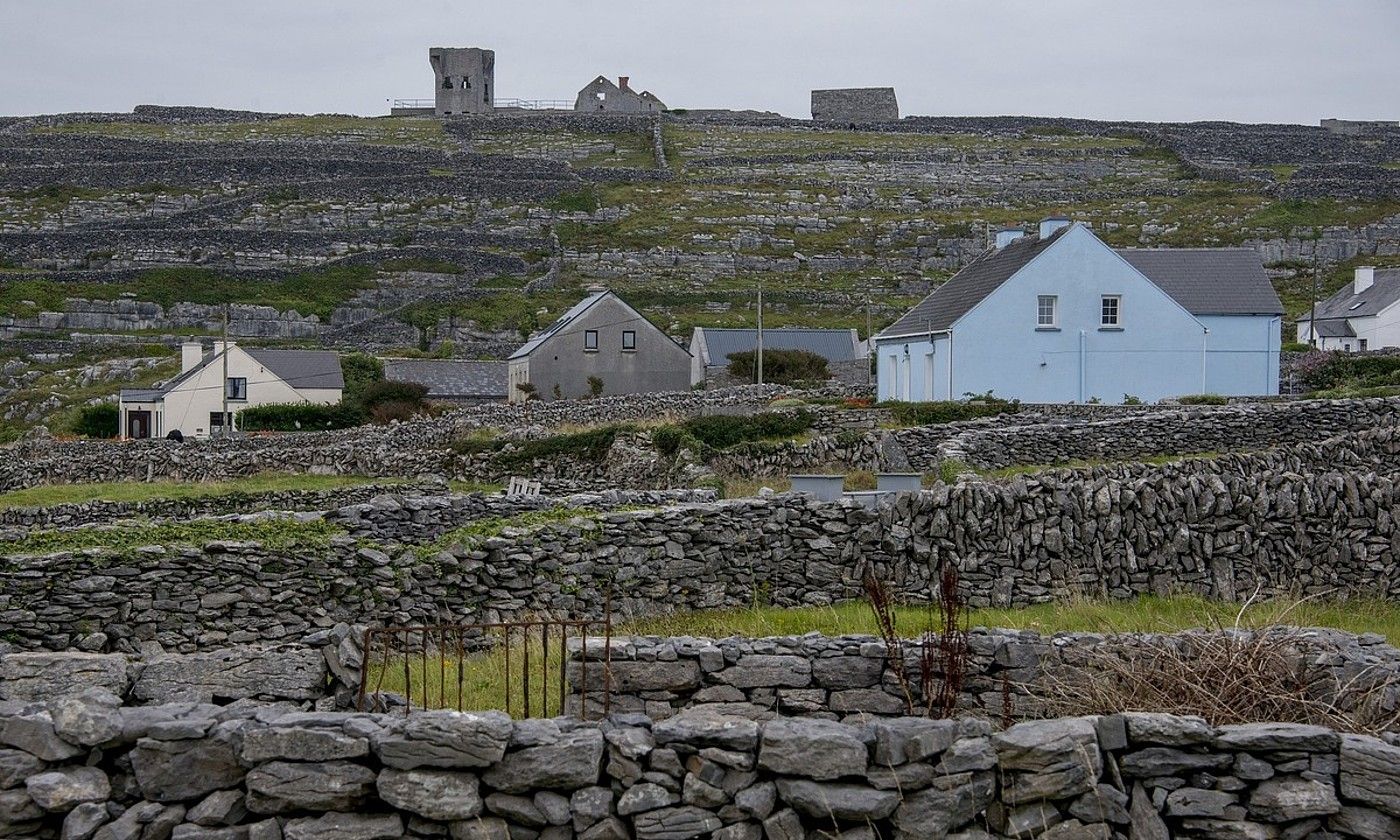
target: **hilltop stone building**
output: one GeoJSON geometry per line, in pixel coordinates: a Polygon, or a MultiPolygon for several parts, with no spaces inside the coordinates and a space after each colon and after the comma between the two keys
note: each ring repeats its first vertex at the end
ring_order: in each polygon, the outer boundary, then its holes
{"type": "Polygon", "coordinates": [[[899,121],[899,110],[894,88],[890,87],[870,88],[813,90],[811,94],[811,108],[812,120],[818,122],[858,123],[899,121]]]}
{"type": "Polygon", "coordinates": [[[457,48],[435,47],[430,49],[429,57],[435,76],[434,115],[449,116],[459,114],[483,114],[492,112],[494,100],[494,51],[480,48],[457,48]]]}
{"type": "Polygon", "coordinates": [[[630,88],[629,77],[620,76],[616,85],[604,76],[599,76],[580,90],[575,102],[574,110],[581,112],[644,113],[659,113],[666,110],[665,104],[650,91],[636,92],[630,88]]]}
{"type": "Polygon", "coordinates": [[[511,402],[522,402],[528,397],[519,385],[529,382],[540,399],[579,398],[591,395],[589,377],[601,378],[603,395],[686,390],[690,387],[691,354],[610,290],[594,286],[589,296],[565,312],[555,323],[526,342],[508,360],[508,395],[511,402]]]}

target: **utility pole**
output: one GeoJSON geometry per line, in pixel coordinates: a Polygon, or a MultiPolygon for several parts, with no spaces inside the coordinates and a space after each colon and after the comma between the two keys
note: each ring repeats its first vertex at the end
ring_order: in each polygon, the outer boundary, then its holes
{"type": "Polygon", "coordinates": [[[763,385],[763,307],[762,286],[761,282],[758,286],[757,299],[757,329],[756,352],[756,363],[757,385],[763,385]]]}
{"type": "Polygon", "coordinates": [[[1315,347],[1319,346],[1316,322],[1316,308],[1320,284],[1320,273],[1319,250],[1321,234],[1320,229],[1314,228],[1313,235],[1314,246],[1313,255],[1313,286],[1311,300],[1310,320],[1309,324],[1310,330],[1310,343],[1315,347]]]}
{"type": "Polygon", "coordinates": [[[229,303],[226,303],[223,311],[222,330],[222,340],[223,344],[222,353],[222,421],[221,426],[222,436],[227,439],[230,435],[231,418],[229,414],[228,337],[229,303]]]}
{"type": "MultiPolygon", "coordinates": [[[[868,362],[873,360],[874,354],[872,323],[871,286],[871,278],[867,278],[865,300],[866,331],[865,336],[867,347],[868,362]]],[[[868,387],[872,380],[872,364],[866,364],[866,378],[868,387]]]]}

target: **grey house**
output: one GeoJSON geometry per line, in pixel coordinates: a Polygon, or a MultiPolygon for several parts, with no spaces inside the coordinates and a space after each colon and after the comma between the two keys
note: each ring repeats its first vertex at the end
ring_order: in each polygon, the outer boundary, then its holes
{"type": "Polygon", "coordinates": [[[574,107],[575,111],[590,112],[638,113],[659,113],[666,110],[665,104],[649,91],[635,92],[630,88],[628,76],[620,76],[616,85],[604,76],[599,76],[579,91],[574,107]]]}
{"type": "MultiPolygon", "coordinates": [[[[778,328],[764,330],[763,337],[765,350],[804,350],[824,357],[834,378],[840,381],[860,384],[872,381],[868,344],[860,340],[855,329],[778,328]]],[[[690,341],[692,385],[703,383],[716,387],[740,384],[728,372],[729,354],[753,351],[757,345],[757,331],[753,329],[740,329],[695,327],[690,341]]]]}
{"type": "Polygon", "coordinates": [[[507,362],[487,360],[431,359],[390,359],[383,359],[385,380],[421,384],[428,388],[427,399],[466,404],[506,401],[507,362]]]}
{"type": "Polygon", "coordinates": [[[529,340],[509,357],[507,380],[509,401],[520,402],[528,395],[518,387],[526,382],[534,386],[534,393],[541,399],[586,397],[591,394],[589,377],[602,379],[602,395],[684,390],[689,389],[691,354],[610,290],[593,288],[589,296],[564,313],[555,323],[529,340]]]}

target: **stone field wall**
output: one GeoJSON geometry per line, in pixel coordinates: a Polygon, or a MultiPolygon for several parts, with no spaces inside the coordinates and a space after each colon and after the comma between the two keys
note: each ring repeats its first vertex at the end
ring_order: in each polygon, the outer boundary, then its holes
{"type": "MultiPolygon", "coordinates": [[[[692,637],[614,636],[607,650],[599,639],[586,650],[570,646],[569,712],[594,715],[602,712],[602,660],[608,659],[608,707],[612,712],[639,713],[660,720],[689,709],[765,720],[789,715],[838,719],[923,713],[934,700],[920,695],[920,641],[902,640],[903,667],[911,690],[908,697],[896,675],[896,655],[880,637],[865,635],[829,637],[814,633],[803,636],[713,639],[692,637]],[[580,679],[586,661],[588,681],[580,679]]],[[[1186,652],[1227,642],[1242,650],[1258,643],[1282,653],[1313,697],[1325,698],[1338,709],[1382,719],[1393,716],[1400,705],[1400,652],[1375,634],[1358,636],[1335,630],[1277,628],[1263,631],[1189,632],[1175,635],[1062,633],[1047,637],[1033,631],[975,628],[967,636],[968,654],[956,709],[1004,722],[1062,714],[1064,687],[1077,674],[1093,679],[1111,678],[1108,665],[1152,655],[1163,649],[1186,652]],[[1375,688],[1362,700],[1362,690],[1375,688]]]]}
{"type": "Polygon", "coordinates": [[[44,703],[0,701],[0,834],[36,838],[172,838],[178,840],[374,840],[406,837],[654,840],[801,840],[825,838],[1110,840],[1179,837],[1394,837],[1400,828],[1400,748],[1380,738],[1297,724],[1212,725],[1199,718],[1142,713],[1025,722],[995,734],[984,721],[895,718],[850,724],[814,719],[769,720],[689,713],[654,723],[640,714],[590,722],[567,718],[513,721],[502,713],[417,712],[407,716],[294,711],[275,704],[177,704],[131,708],[99,688],[44,703]]]}
{"type": "Polygon", "coordinates": [[[898,496],[876,510],[848,501],[828,503],[797,495],[595,513],[526,528],[502,530],[441,551],[335,536],[329,543],[274,550],[255,543],[214,543],[201,547],[155,546],[115,553],[99,551],[8,557],[0,568],[0,634],[22,647],[60,649],[96,629],[127,645],[154,639],[173,651],[221,646],[233,632],[250,632],[265,642],[295,639],[318,621],[399,624],[488,621],[542,614],[600,618],[609,595],[617,618],[687,610],[749,607],[757,598],[779,606],[819,605],[860,598],[866,572],[877,575],[900,597],[925,599],[941,563],[955,563],[968,605],[1014,607],[1074,596],[1118,598],[1185,592],[1231,601],[1252,595],[1350,594],[1389,599],[1400,594],[1395,565],[1400,487],[1393,474],[1400,457],[1400,431],[1387,428],[1317,444],[1168,465],[1061,470],[1005,482],[967,481],[898,496]]]}
{"type": "MultiPolygon", "coordinates": [[[[1357,400],[1317,400],[1187,408],[1077,424],[1014,425],[1006,427],[976,428],[939,443],[934,452],[910,460],[926,469],[928,455],[964,461],[976,467],[992,469],[1021,464],[1050,464],[1081,460],[1126,460],[1149,455],[1248,451],[1319,440],[1350,431],[1395,426],[1400,418],[1400,399],[1386,398],[1357,400]]],[[[901,439],[913,441],[919,432],[905,431],[901,439]]]]}

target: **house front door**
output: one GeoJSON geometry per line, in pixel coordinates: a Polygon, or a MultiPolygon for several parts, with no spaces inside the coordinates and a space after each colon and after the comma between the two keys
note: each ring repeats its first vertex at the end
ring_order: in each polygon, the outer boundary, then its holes
{"type": "Polygon", "coordinates": [[[151,437],[151,412],[147,410],[127,411],[127,437],[131,439],[144,439],[151,437]]]}

